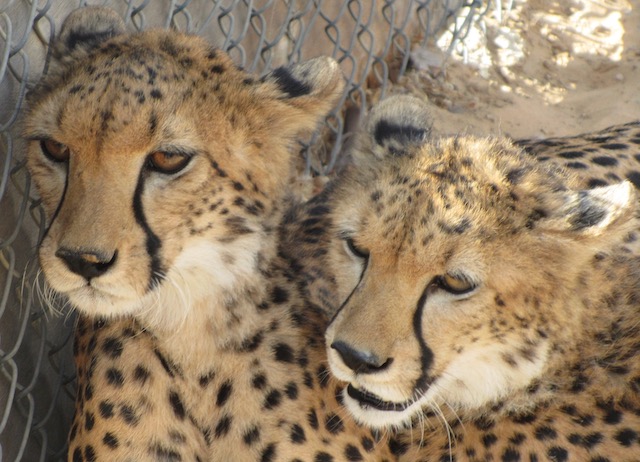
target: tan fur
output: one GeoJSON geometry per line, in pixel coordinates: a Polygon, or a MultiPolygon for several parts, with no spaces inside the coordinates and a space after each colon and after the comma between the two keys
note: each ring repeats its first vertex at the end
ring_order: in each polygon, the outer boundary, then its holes
{"type": "Polygon", "coordinates": [[[324,238],[334,279],[330,281],[343,302],[326,333],[331,371],[350,385],[357,400],[344,390],[345,407],[362,423],[374,428],[397,428],[402,442],[394,452],[407,460],[441,461],[521,460],[634,461],[640,453],[640,363],[636,357],[640,347],[638,302],[640,269],[637,248],[638,208],[636,194],[630,183],[584,191],[573,189],[579,183],[595,186],[587,171],[579,178],[548,164],[562,165],[572,154],[560,148],[582,146],[584,159],[599,159],[593,164],[633,176],[632,161],[625,153],[634,152],[640,133],[637,122],[579,138],[548,142],[522,142],[546,162],[541,164],[508,141],[460,137],[429,141],[427,120],[407,97],[389,100],[375,111],[357,143],[356,166],[328,193],[331,236],[324,238]],[[439,281],[446,274],[462,276],[476,288],[459,296],[445,289],[439,281]],[[358,360],[350,360],[345,351],[358,352],[358,360]],[[397,114],[414,114],[413,118],[397,118],[397,114]]]}
{"type": "Polygon", "coordinates": [[[342,77],[334,60],[321,58],[258,78],[237,69],[226,55],[193,36],[157,30],[127,35],[119,19],[109,9],[81,9],[68,19],[54,48],[56,58],[52,71],[30,94],[24,135],[32,140],[27,161],[47,213],[47,228],[38,253],[47,282],[81,314],[75,344],[78,385],[75,417],[69,440],[69,460],[264,461],[392,460],[388,446],[348,417],[337,402],[342,386],[328,376],[322,333],[327,322],[324,314],[307,299],[304,282],[296,275],[289,260],[277,254],[278,231],[293,163],[290,146],[298,133],[314,128],[342,92],[342,77]],[[154,152],[185,153],[192,158],[180,172],[163,173],[152,165],[154,152]],[[69,161],[54,162],[40,146],[48,139],[69,147],[69,161]]]}

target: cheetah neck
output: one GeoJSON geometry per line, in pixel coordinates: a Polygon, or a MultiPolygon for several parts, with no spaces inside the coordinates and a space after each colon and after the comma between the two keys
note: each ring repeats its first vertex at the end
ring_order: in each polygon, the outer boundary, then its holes
{"type": "Polygon", "coordinates": [[[182,364],[188,369],[192,366],[197,369],[214,352],[234,344],[239,344],[265,321],[259,314],[258,305],[267,298],[269,274],[276,258],[276,232],[264,232],[259,235],[239,239],[234,243],[237,265],[231,267],[216,260],[217,246],[209,243],[195,247],[190,251],[193,255],[182,256],[177,263],[189,268],[180,272],[179,280],[183,286],[181,290],[173,290],[172,286],[167,284],[168,296],[161,291],[159,296],[147,304],[148,308],[138,319],[142,327],[154,336],[165,351],[170,351],[174,361],[182,364]]]}

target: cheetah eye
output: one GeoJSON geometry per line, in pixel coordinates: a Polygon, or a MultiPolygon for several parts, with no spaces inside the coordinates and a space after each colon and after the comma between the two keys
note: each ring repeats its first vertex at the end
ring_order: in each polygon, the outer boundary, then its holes
{"type": "Polygon", "coordinates": [[[356,246],[353,239],[349,237],[350,238],[345,238],[344,241],[349,252],[350,253],[355,256],[361,259],[367,259],[369,256],[369,252],[362,249],[356,246]]]}
{"type": "Polygon", "coordinates": [[[40,146],[42,151],[46,157],[50,160],[54,162],[59,163],[68,162],[70,155],[70,151],[68,147],[63,144],[50,139],[45,139],[40,141],[40,146]]]}
{"type": "Polygon", "coordinates": [[[443,274],[445,275],[438,276],[435,281],[436,285],[446,291],[454,295],[462,295],[470,292],[476,288],[477,284],[472,281],[465,276],[449,274],[443,274]]]}
{"type": "Polygon", "coordinates": [[[147,157],[147,168],[165,174],[173,174],[178,172],[186,167],[192,157],[186,153],[174,152],[155,151],[147,157]]]}

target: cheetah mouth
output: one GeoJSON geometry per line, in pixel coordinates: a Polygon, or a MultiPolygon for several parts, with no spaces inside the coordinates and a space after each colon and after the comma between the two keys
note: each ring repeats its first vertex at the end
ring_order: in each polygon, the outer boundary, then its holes
{"type": "Polygon", "coordinates": [[[365,408],[373,408],[382,411],[394,411],[398,412],[403,411],[409,407],[412,403],[408,401],[398,403],[396,402],[386,401],[375,395],[364,390],[359,390],[352,385],[348,385],[347,389],[347,393],[352,399],[356,400],[360,407],[365,408]]]}

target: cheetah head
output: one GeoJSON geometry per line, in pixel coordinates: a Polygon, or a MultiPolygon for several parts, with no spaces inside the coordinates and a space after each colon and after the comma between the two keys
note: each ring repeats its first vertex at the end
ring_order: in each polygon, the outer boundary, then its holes
{"type": "Polygon", "coordinates": [[[594,256],[628,234],[636,206],[634,189],[627,183],[585,191],[574,191],[565,187],[564,173],[538,165],[505,140],[469,137],[430,140],[428,119],[424,107],[415,98],[399,97],[386,100],[373,110],[365,129],[359,136],[354,156],[357,167],[340,181],[332,208],[335,237],[330,253],[345,301],[329,326],[326,336],[331,372],[349,384],[343,395],[348,410],[362,423],[377,428],[409,426],[430,411],[438,413],[449,408],[460,416],[478,414],[536,383],[558,358],[565,347],[580,340],[573,328],[583,315],[581,268],[591,265],[594,256]]]}
{"type": "Polygon", "coordinates": [[[102,317],[133,316],[145,317],[168,328],[188,314],[195,301],[204,298],[233,299],[247,281],[257,276],[276,225],[293,164],[291,145],[302,131],[312,130],[342,94],[343,80],[337,64],[329,58],[319,58],[256,78],[237,68],[225,54],[196,37],[158,29],[130,35],[114,12],[103,8],[85,8],[71,13],[54,45],[49,74],[30,92],[23,134],[30,142],[27,156],[28,166],[46,213],[46,225],[39,251],[40,263],[49,284],[83,314],[102,317]]]}

